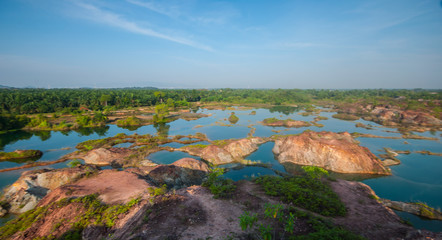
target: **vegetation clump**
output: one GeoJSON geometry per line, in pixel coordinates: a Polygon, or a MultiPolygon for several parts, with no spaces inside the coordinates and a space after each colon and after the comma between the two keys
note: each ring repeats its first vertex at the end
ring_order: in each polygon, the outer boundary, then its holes
{"type": "Polygon", "coordinates": [[[325,169],[311,166],[303,168],[305,172],[303,175],[297,176],[282,177],[272,176],[262,176],[254,180],[259,184],[260,184],[268,195],[281,197],[283,201],[294,205],[320,214],[326,216],[342,216],[346,214],[346,210],[344,205],[340,200],[337,194],[333,191],[324,178],[328,173],[325,169]]]}
{"type": "Polygon", "coordinates": [[[128,126],[140,126],[144,124],[142,120],[141,119],[134,116],[127,117],[129,118],[119,120],[116,122],[117,126],[121,127],[128,126]]]}
{"type": "Polygon", "coordinates": [[[234,114],[236,113],[232,112],[229,118],[228,119],[228,120],[230,123],[235,124],[239,121],[239,118],[234,114]]]}
{"type": "Polygon", "coordinates": [[[39,150],[16,150],[12,152],[0,152],[0,161],[10,161],[19,160],[21,159],[26,160],[38,158],[42,156],[44,154],[39,150]]]}

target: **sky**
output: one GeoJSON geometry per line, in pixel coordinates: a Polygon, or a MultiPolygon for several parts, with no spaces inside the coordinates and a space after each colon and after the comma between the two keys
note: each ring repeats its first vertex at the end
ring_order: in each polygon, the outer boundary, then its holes
{"type": "Polygon", "coordinates": [[[335,89],[374,88],[421,88],[442,89],[442,0],[316,0],[261,1],[239,0],[226,1],[198,0],[118,0],[0,0],[0,85],[17,87],[70,88],[86,87],[97,88],[132,87],[187,88],[305,88],[335,89]]]}

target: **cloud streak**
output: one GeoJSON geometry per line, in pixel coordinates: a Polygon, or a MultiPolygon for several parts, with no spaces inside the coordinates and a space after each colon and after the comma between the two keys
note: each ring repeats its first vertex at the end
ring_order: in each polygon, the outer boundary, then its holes
{"type": "Polygon", "coordinates": [[[181,14],[177,7],[174,7],[166,8],[161,5],[157,4],[153,2],[142,2],[135,0],[125,0],[128,2],[135,5],[146,8],[150,10],[158,13],[164,15],[171,17],[177,17],[181,14]]]}
{"type": "Polygon", "coordinates": [[[76,2],[76,5],[85,10],[85,14],[83,17],[93,21],[105,24],[110,26],[115,27],[134,33],[166,40],[180,44],[203,50],[208,51],[214,51],[211,47],[188,39],[164,34],[151,29],[146,28],[141,26],[134,22],[129,21],[119,15],[112,12],[106,11],[99,8],[93,5],[88,4],[80,2],[76,2]]]}

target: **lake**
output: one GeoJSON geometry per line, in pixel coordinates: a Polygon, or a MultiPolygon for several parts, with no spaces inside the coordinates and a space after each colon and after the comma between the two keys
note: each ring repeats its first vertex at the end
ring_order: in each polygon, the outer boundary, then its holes
{"type": "MultiPolygon", "coordinates": [[[[274,117],[281,119],[290,119],[305,121],[312,121],[316,116],[302,116],[297,108],[289,107],[275,107],[268,109],[261,108],[245,110],[236,109],[230,110],[215,110],[199,109],[198,113],[210,114],[211,116],[190,121],[180,119],[170,123],[165,128],[157,129],[153,125],[139,127],[135,130],[130,130],[111,125],[98,129],[88,129],[80,131],[58,132],[30,132],[22,131],[12,132],[0,135],[0,149],[7,152],[19,149],[37,149],[43,151],[43,156],[37,161],[50,161],[55,160],[68,153],[75,151],[75,147],[78,143],[88,140],[113,136],[119,133],[132,134],[156,134],[160,130],[162,134],[175,135],[185,135],[203,133],[211,140],[246,138],[251,129],[255,128],[254,136],[267,137],[276,134],[291,134],[300,133],[308,129],[315,131],[352,132],[368,133],[375,135],[400,137],[401,133],[387,132],[397,130],[383,127],[375,123],[362,120],[352,121],[341,120],[332,118],[333,112],[321,112],[320,116],[328,117],[328,120],[317,121],[325,127],[314,126],[298,128],[270,127],[259,124],[263,119],[274,117]],[[230,124],[227,119],[233,111],[240,118],[236,124],[230,124]],[[359,122],[373,127],[373,129],[358,128],[354,125],[359,122]],[[256,115],[251,115],[252,111],[256,111],[256,115]]],[[[373,189],[379,197],[400,201],[415,201],[424,202],[435,208],[442,208],[442,179],[439,175],[442,171],[442,158],[438,156],[433,156],[414,153],[407,155],[401,154],[396,157],[403,163],[391,167],[393,175],[384,177],[368,179],[362,181],[373,189]]],[[[400,139],[358,138],[360,145],[368,148],[376,155],[382,154],[382,148],[388,147],[394,150],[408,150],[412,151],[427,150],[434,152],[442,152],[441,137],[441,132],[414,133],[431,137],[437,137],[440,141],[424,140],[400,139]]],[[[255,166],[232,169],[223,175],[234,180],[253,178],[260,175],[274,174],[287,171],[274,157],[272,151],[274,142],[269,142],[261,145],[257,151],[249,155],[246,159],[270,165],[270,168],[255,166]]],[[[436,231],[442,231],[442,221],[433,221],[423,220],[410,214],[400,213],[401,216],[413,223],[416,227],[436,231]]],[[[149,159],[155,162],[169,164],[183,157],[193,157],[181,152],[161,151],[150,155],[149,159]]],[[[22,172],[32,169],[13,171],[0,173],[0,185],[1,189],[17,180],[22,172]]],[[[0,162],[0,169],[20,166],[24,163],[7,162],[0,162]]],[[[66,167],[68,162],[43,167],[61,168],[66,167]]],[[[164,146],[179,147],[184,145],[177,143],[169,143],[164,146]]],[[[119,147],[127,147],[126,144],[119,147]]]]}

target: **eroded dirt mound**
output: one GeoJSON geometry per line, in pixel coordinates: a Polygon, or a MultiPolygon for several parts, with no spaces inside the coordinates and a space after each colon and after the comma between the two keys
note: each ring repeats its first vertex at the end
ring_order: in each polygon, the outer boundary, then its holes
{"type": "Polygon", "coordinates": [[[97,175],[82,179],[73,184],[63,186],[53,191],[40,201],[39,206],[43,206],[67,197],[76,197],[94,194],[98,194],[99,199],[106,204],[115,204],[124,203],[136,197],[146,195],[149,187],[154,187],[145,180],[140,178],[137,174],[124,171],[108,170],[102,170],[97,175]]]}
{"type": "Polygon", "coordinates": [[[8,211],[12,213],[22,213],[34,208],[37,204],[39,200],[52,190],[58,187],[75,181],[89,174],[91,174],[99,170],[93,166],[81,166],[75,168],[53,169],[44,169],[28,171],[24,172],[19,179],[10,186],[4,189],[4,193],[1,200],[9,203],[10,207],[8,211]]]}
{"type": "Polygon", "coordinates": [[[383,166],[382,162],[372,153],[367,148],[359,146],[349,133],[336,133],[322,131],[324,132],[305,132],[297,136],[292,136],[282,137],[275,140],[275,144],[273,151],[280,163],[289,162],[296,164],[316,166],[339,173],[353,173],[376,174],[390,174],[389,170],[383,166]]]}

